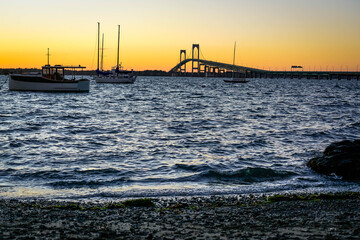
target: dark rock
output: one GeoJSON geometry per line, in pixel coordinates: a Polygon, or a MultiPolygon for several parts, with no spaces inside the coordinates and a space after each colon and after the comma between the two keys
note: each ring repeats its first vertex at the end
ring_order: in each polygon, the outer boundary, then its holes
{"type": "Polygon", "coordinates": [[[345,141],[334,143],[327,147],[324,152],[322,156],[311,159],[306,165],[318,173],[327,174],[335,174],[342,177],[346,180],[360,180],[360,140],[348,141],[350,140],[345,140],[345,141]]]}

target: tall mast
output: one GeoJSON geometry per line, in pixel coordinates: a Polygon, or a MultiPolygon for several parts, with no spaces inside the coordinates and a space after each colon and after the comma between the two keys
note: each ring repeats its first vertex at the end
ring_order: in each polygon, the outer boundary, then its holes
{"type": "Polygon", "coordinates": [[[235,66],[235,60],[236,46],[236,42],[235,40],[234,51],[233,62],[233,66],[235,66]]]}
{"type": "Polygon", "coordinates": [[[100,41],[100,24],[98,21],[98,52],[97,56],[98,54],[97,59],[97,70],[99,70],[99,55],[100,41]]]}
{"type": "Polygon", "coordinates": [[[101,56],[101,71],[103,71],[103,58],[104,44],[104,32],[102,35],[102,49],[101,53],[102,51],[101,56]]]}
{"type": "Polygon", "coordinates": [[[118,41],[117,56],[117,68],[119,71],[119,53],[120,39],[120,25],[118,25],[118,41]]]}

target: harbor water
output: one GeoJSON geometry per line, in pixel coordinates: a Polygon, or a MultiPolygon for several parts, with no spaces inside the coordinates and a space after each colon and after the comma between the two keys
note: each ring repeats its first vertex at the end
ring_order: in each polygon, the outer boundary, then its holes
{"type": "MultiPolygon", "coordinates": [[[[336,176],[319,175],[306,166],[308,160],[318,155],[330,144],[338,141],[360,139],[360,80],[253,79],[247,84],[227,84],[220,78],[138,77],[137,81],[130,85],[98,84],[91,79],[90,93],[62,93],[16,92],[8,91],[6,83],[0,91],[0,198],[83,200],[103,201],[123,198],[148,197],[205,196],[220,194],[249,194],[283,192],[360,191],[360,184],[356,182],[347,182],[336,176]]],[[[0,85],[8,77],[0,76],[0,85]]]]}

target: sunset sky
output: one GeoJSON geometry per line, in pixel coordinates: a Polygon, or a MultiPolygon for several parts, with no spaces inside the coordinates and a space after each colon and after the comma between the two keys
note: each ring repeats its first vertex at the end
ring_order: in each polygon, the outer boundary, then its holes
{"type": "Polygon", "coordinates": [[[121,25],[121,35],[120,60],[125,68],[137,70],[155,69],[168,71],[179,62],[179,50],[186,49],[189,57],[193,43],[200,43],[201,58],[228,63],[232,62],[234,42],[237,42],[236,65],[275,70],[289,70],[291,65],[303,65],[305,70],[360,70],[360,0],[354,0],[221,0],[69,0],[0,0],[0,68],[39,68],[46,63],[46,51],[50,48],[50,64],[84,65],[89,69],[96,69],[97,29],[97,22],[101,22],[101,33],[105,33],[104,68],[109,69],[116,64],[117,32],[117,25],[121,25]]]}

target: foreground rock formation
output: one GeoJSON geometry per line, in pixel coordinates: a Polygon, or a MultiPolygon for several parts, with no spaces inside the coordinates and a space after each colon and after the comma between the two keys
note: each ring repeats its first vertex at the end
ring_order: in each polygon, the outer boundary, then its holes
{"type": "Polygon", "coordinates": [[[360,180],[360,140],[351,141],[347,140],[335,143],[334,143],[327,147],[324,152],[322,156],[311,159],[307,164],[310,168],[319,173],[326,174],[335,174],[342,177],[346,180],[360,180]]]}

